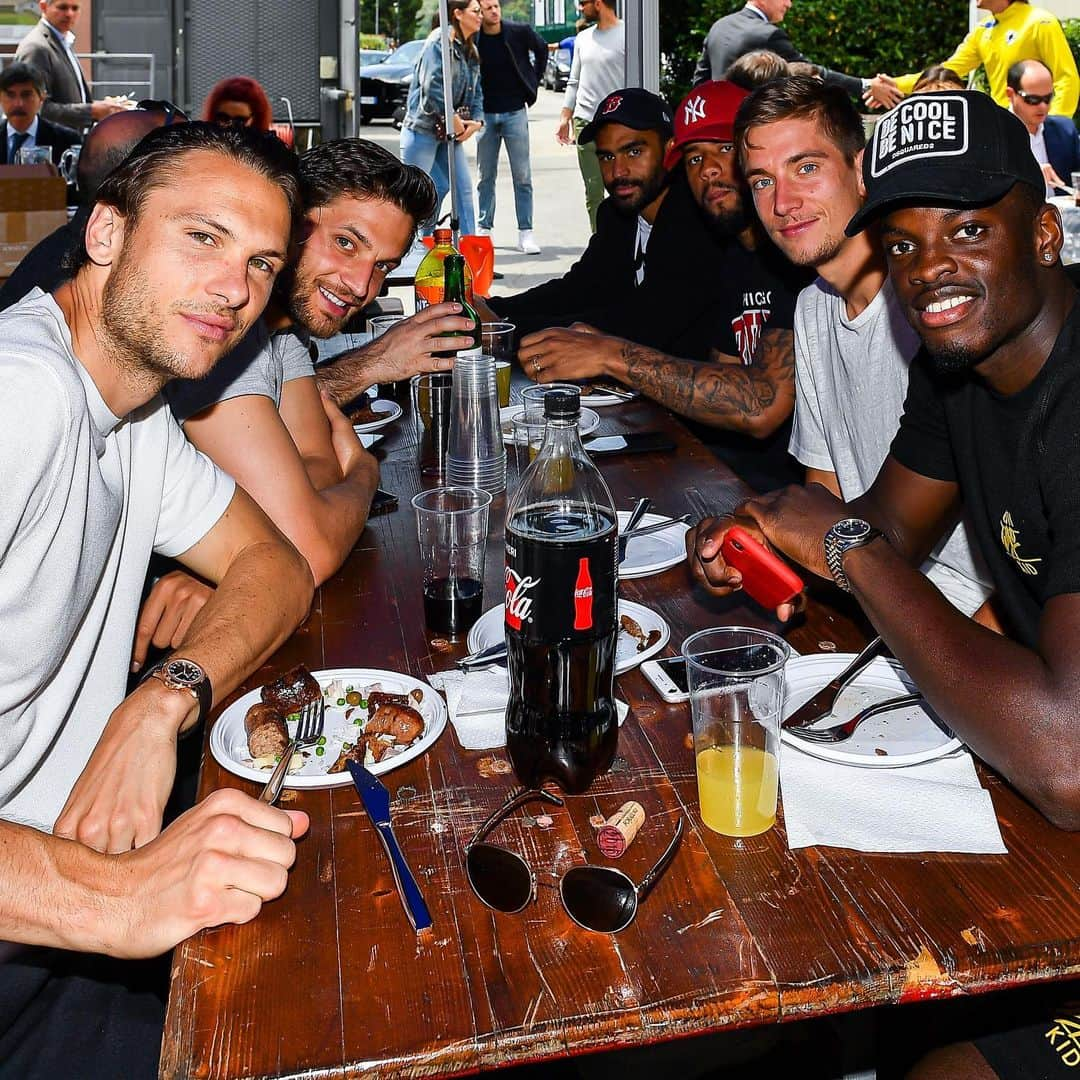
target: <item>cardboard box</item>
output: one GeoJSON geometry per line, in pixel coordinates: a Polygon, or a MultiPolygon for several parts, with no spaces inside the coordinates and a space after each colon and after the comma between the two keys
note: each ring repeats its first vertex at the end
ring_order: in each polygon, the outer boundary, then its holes
{"type": "Polygon", "coordinates": [[[39,241],[68,222],[67,210],[15,211],[0,213],[0,279],[8,277],[26,255],[39,241]]]}
{"type": "Polygon", "coordinates": [[[36,165],[0,165],[0,213],[15,211],[32,211],[63,210],[66,202],[66,184],[50,164],[36,165]]]}

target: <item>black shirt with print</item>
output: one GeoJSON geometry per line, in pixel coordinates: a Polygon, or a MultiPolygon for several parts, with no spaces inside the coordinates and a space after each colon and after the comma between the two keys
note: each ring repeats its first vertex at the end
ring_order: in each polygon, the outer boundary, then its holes
{"type": "Polygon", "coordinates": [[[998,599],[1016,637],[1030,647],[1036,646],[1042,609],[1053,596],[1080,591],[1080,310],[1075,303],[1045,364],[1030,385],[1010,397],[997,394],[972,373],[948,381],[932,373],[932,362],[922,351],[911,366],[907,401],[890,454],[902,465],[924,476],[957,483],[981,552],[991,572],[998,599]]]}

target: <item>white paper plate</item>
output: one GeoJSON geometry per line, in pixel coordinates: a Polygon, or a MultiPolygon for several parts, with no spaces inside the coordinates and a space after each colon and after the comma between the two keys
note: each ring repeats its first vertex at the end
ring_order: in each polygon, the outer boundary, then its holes
{"type": "MultiPolygon", "coordinates": [[[[370,772],[381,775],[423,754],[439,737],[446,726],[447,716],[444,700],[430,685],[408,675],[382,669],[344,668],[311,672],[321,686],[325,687],[336,678],[358,687],[378,683],[385,692],[407,693],[414,689],[422,691],[423,699],[417,708],[425,720],[425,731],[411,746],[397,754],[386,754],[380,762],[368,766],[370,772]]],[[[241,697],[224,711],[215,723],[210,735],[210,747],[213,757],[227,770],[248,780],[264,784],[270,777],[271,769],[261,770],[252,767],[243,721],[249,708],[261,700],[261,687],[241,697]]],[[[349,785],[353,779],[348,771],[329,775],[325,772],[339,758],[343,741],[354,741],[358,729],[351,719],[346,721],[344,709],[327,706],[323,733],[326,737],[325,756],[316,756],[313,747],[307,751],[309,756],[302,769],[287,776],[284,786],[294,788],[320,788],[349,785]]],[[[294,725],[289,723],[289,733],[294,735],[294,725]]]]}
{"type": "MultiPolygon", "coordinates": [[[[625,580],[646,577],[670,568],[686,559],[685,536],[690,527],[684,523],[676,523],[668,528],[644,537],[630,539],[627,548],[627,558],[619,565],[619,578],[625,580]]],[[[666,515],[650,514],[646,513],[637,527],[643,527],[661,521],[666,515]]],[[[630,511],[618,511],[620,532],[630,519],[630,511]]]]}
{"type": "Polygon", "coordinates": [[[366,433],[362,424],[353,428],[359,438],[362,446],[366,449],[369,449],[385,437],[380,434],[366,433]]]}
{"type": "Polygon", "coordinates": [[[354,425],[354,431],[358,434],[375,431],[397,420],[403,413],[402,407],[396,402],[384,399],[377,399],[371,403],[371,410],[377,414],[382,414],[380,419],[364,424],[354,425]]]}
{"type": "MultiPolygon", "coordinates": [[[[816,743],[800,738],[788,731],[781,731],[784,742],[811,756],[836,763],[879,768],[895,768],[932,760],[951,753],[963,746],[925,703],[871,717],[862,723],[850,739],[840,743],[816,743]]],[[[849,719],[858,711],[879,701],[916,691],[915,685],[899,663],[893,659],[877,658],[837,697],[833,716],[815,726],[830,727],[849,719]]],[[[786,667],[784,717],[789,716],[843,670],[854,657],[854,653],[811,654],[790,660],[786,667]]]]}
{"type": "MultiPolygon", "coordinates": [[[[581,405],[593,408],[624,404],[628,402],[627,398],[587,386],[582,388],[580,399],[581,405]]],[[[628,389],[627,393],[634,393],[628,389]]]]}
{"type": "MultiPolygon", "coordinates": [[[[638,653],[636,640],[622,630],[617,634],[615,674],[620,675],[631,670],[663,649],[670,637],[670,629],[666,621],[655,612],[640,604],[624,600],[618,600],[618,613],[620,617],[625,614],[636,620],[646,634],[657,628],[661,631],[660,639],[646,650],[638,653]]],[[[498,606],[485,612],[470,630],[467,640],[467,648],[471,654],[494,645],[504,638],[504,606],[498,606]]]]}
{"type": "MultiPolygon", "coordinates": [[[[516,415],[524,413],[523,405],[517,404],[500,409],[500,421],[503,433],[503,440],[505,444],[511,444],[513,436],[513,429],[510,422],[516,415]]],[[[591,409],[582,406],[579,423],[579,434],[584,435],[589,434],[598,427],[600,420],[599,415],[591,409]]]]}

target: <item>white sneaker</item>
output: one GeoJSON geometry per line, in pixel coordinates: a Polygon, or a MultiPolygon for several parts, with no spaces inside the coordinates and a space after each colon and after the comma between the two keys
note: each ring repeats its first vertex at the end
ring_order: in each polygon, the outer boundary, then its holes
{"type": "Polygon", "coordinates": [[[540,254],[541,250],[534,237],[532,230],[519,230],[518,250],[526,254],[540,254]]]}
{"type": "Polygon", "coordinates": [[[491,235],[492,230],[481,226],[476,229],[476,235],[486,237],[491,235]]]}

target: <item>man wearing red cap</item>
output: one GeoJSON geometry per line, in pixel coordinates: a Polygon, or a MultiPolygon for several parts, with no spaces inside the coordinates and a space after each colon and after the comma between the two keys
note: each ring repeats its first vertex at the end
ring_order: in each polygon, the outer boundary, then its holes
{"type": "Polygon", "coordinates": [[[765,491],[795,476],[786,451],[794,402],[794,359],[793,322],[795,295],[808,278],[795,270],[763,234],[751,210],[734,150],[734,117],[747,92],[728,81],[708,82],[692,91],[675,110],[674,133],[665,158],[666,168],[682,173],[700,212],[724,246],[717,258],[697,271],[710,282],[711,302],[709,311],[710,363],[686,359],[619,337],[599,335],[594,327],[579,324],[568,330],[548,330],[523,338],[520,354],[524,369],[540,382],[596,377],[615,378],[701,425],[698,431],[717,454],[754,487],[765,491]]]}

